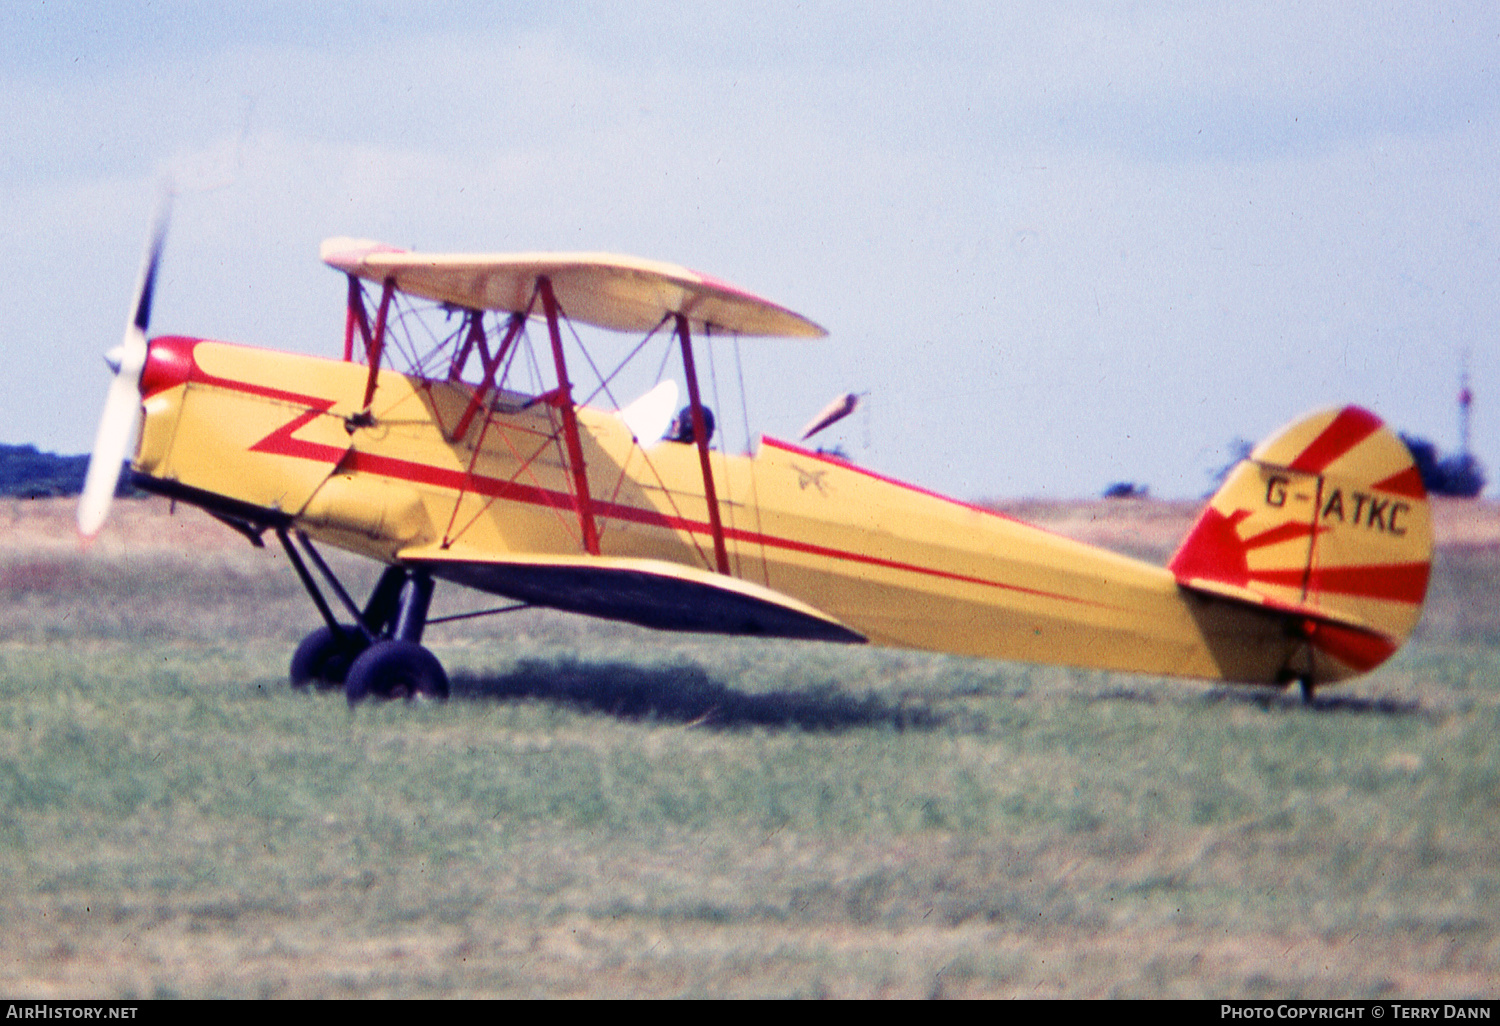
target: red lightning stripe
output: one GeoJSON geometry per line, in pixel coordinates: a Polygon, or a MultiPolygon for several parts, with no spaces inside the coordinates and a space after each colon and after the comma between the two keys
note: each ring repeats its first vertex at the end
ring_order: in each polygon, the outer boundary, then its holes
{"type": "MultiPolygon", "coordinates": [[[[509,501],[571,512],[574,498],[566,492],[439,467],[408,460],[297,439],[294,433],[331,409],[336,401],[212,375],[204,371],[191,356],[198,339],[162,338],[153,341],[153,354],[160,345],[163,359],[173,361],[171,372],[160,374],[156,390],[189,381],[303,406],[304,411],[251,446],[251,451],[333,464],[343,461],[345,469],[462,492],[466,491],[509,501]]],[[[734,528],[725,530],[725,536],[740,542],[906,572],[1097,608],[1112,608],[1109,604],[887,558],[734,528]]],[[[713,533],[708,523],[616,503],[595,501],[594,510],[601,517],[703,535],[713,533]]],[[[1005,519],[1002,514],[964,503],[767,438],[768,444],[968,509],[1005,519]]]]}
{"type": "Polygon", "coordinates": [[[295,432],[325,413],[333,405],[332,401],[316,400],[320,405],[311,408],[282,427],[272,432],[250,447],[250,451],[278,455],[284,455],[319,462],[337,463],[348,450],[333,446],[293,438],[295,432]]]}

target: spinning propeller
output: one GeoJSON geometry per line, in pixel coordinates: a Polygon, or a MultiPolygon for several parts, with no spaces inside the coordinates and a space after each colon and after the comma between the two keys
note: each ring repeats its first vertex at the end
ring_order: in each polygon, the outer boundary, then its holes
{"type": "Polygon", "coordinates": [[[101,529],[116,491],[123,465],[135,442],[142,415],[140,380],[147,356],[146,332],[149,322],[154,286],[165,237],[169,207],[165,199],[159,209],[134,293],[132,313],[121,344],[106,354],[105,360],[114,372],[95,439],[78,508],[78,525],[81,536],[89,540],[101,529]]]}

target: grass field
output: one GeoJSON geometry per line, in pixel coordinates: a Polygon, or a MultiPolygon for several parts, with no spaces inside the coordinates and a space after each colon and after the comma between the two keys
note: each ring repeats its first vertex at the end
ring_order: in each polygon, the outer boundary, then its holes
{"type": "MultiPolygon", "coordinates": [[[[533,612],[433,628],[428,640],[456,678],[450,703],[348,707],[337,693],[293,694],[284,681],[290,648],[317,620],[280,553],[259,551],[194,511],[129,501],[89,553],[79,552],[66,502],[0,505],[0,991],[16,997],[941,996],[1197,997],[1494,996],[1500,989],[1500,619],[1492,593],[1500,565],[1500,513],[1493,504],[1442,507],[1431,607],[1414,643],[1384,669],[1305,708],[1294,695],[866,649],[666,635],[533,612]]],[[[1171,503],[1017,507],[1043,525],[1142,555],[1162,556],[1186,528],[1191,510],[1171,503]]],[[[441,612],[474,608],[487,600],[440,590],[441,612]]]]}

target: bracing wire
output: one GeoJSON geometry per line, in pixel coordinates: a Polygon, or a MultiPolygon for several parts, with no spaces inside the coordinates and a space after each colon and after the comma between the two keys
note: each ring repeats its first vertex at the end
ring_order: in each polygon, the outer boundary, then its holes
{"type": "Polygon", "coordinates": [[[756,463],[753,452],[748,411],[748,401],[740,350],[740,338],[737,333],[734,338],[734,348],[736,371],[740,395],[740,402],[745,439],[745,450],[749,473],[751,493],[750,500],[755,519],[755,532],[758,539],[761,556],[762,583],[769,585],[769,574],[767,553],[758,494],[758,481],[756,463]]]}

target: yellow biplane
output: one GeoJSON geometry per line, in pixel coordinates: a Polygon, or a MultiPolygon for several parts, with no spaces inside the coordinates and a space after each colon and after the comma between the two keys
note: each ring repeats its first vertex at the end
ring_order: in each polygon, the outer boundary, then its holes
{"type": "Polygon", "coordinates": [[[421,643],[435,581],[449,581],[511,600],[664,629],[896,646],[1015,660],[1281,686],[1299,682],[1304,692],[1371,670],[1398,649],[1418,621],[1428,581],[1432,530],[1425,490],[1407,447],[1372,414],[1353,406],[1316,413],[1283,430],[1234,468],[1166,568],[1103,551],[889,478],[830,454],[764,437],[753,454],[735,455],[715,440],[696,365],[704,347],[746,337],[822,337],[812,321],[736,287],[677,266],[608,254],[421,255],[362,240],[328,239],[321,258],[348,279],[342,359],[317,358],[188,336],[145,337],[164,231],[159,223],[147,255],[124,344],[109,357],[115,371],[78,513],[82,535],[99,532],[126,457],[139,488],[198,506],[259,544],[268,531],[279,540],[325,622],[299,645],[290,667],[293,685],[344,686],[348,699],[447,694],[444,669],[421,643]],[[679,413],[677,383],[668,375],[637,401],[609,410],[578,399],[564,339],[576,323],[643,335],[681,370],[688,401],[679,413]],[[387,567],[363,606],[340,584],[314,542],[376,559],[387,567]],[[411,365],[402,373],[389,366],[398,353],[411,365]]]}

